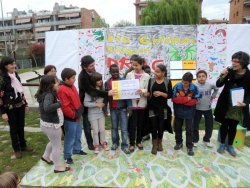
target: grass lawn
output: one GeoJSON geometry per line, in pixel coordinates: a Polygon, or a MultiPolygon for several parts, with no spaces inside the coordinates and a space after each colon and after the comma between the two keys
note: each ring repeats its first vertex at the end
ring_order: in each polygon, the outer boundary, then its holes
{"type": "MultiPolygon", "coordinates": [[[[33,166],[34,166],[41,157],[47,144],[48,140],[45,134],[41,133],[36,133],[26,132],[25,134],[25,138],[26,138],[28,142],[27,141],[28,146],[33,148],[36,150],[32,153],[27,153],[23,152],[23,157],[19,160],[15,159],[11,159],[11,156],[13,153],[10,140],[9,132],[5,131],[0,131],[0,159],[1,157],[0,164],[0,174],[1,174],[8,171],[12,171],[17,172],[21,179],[33,166]]],[[[39,121],[40,116],[38,112],[34,112],[26,115],[26,126],[29,127],[39,127],[39,121]]],[[[111,125],[110,118],[106,118],[106,130],[110,130],[111,129],[111,125]]],[[[250,137],[246,137],[245,141],[245,145],[249,147],[250,147],[250,137]]],[[[204,130],[205,126],[204,125],[204,121],[203,118],[200,127],[201,130],[204,130]]],[[[214,124],[214,130],[218,129],[218,125],[219,125],[216,121],[214,124]]],[[[0,119],[0,125],[5,125],[7,124],[2,121],[2,119],[0,119]]]]}

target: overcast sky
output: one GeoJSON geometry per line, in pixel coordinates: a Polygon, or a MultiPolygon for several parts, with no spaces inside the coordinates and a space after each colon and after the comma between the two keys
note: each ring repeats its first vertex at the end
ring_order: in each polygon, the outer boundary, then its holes
{"type": "MultiPolygon", "coordinates": [[[[134,4],[135,0],[61,0],[55,0],[57,1],[49,0],[2,0],[2,3],[4,15],[5,18],[7,16],[7,12],[12,12],[14,7],[21,11],[31,9],[34,11],[47,10],[52,11],[55,3],[56,2],[63,5],[70,6],[71,3],[74,6],[78,6],[79,8],[84,7],[88,9],[95,9],[111,26],[118,21],[124,19],[135,23],[135,8],[134,4]]],[[[202,16],[211,19],[221,19],[225,17],[228,19],[229,17],[229,0],[203,0],[202,12],[202,16]]]]}

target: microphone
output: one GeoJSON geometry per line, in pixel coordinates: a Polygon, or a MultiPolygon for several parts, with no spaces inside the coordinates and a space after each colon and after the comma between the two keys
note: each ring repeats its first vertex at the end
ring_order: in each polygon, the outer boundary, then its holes
{"type": "MultiPolygon", "coordinates": [[[[227,68],[227,72],[228,71],[234,67],[232,66],[227,66],[226,70],[227,68]]],[[[224,74],[222,72],[219,77],[222,77],[224,74]]]]}

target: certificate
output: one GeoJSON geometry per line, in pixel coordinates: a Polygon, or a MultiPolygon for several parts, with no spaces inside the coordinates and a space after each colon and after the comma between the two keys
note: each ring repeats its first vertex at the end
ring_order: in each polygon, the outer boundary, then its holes
{"type": "Polygon", "coordinates": [[[112,81],[112,88],[113,90],[117,90],[117,94],[113,96],[114,101],[115,100],[130,99],[140,98],[140,96],[137,92],[137,91],[139,88],[139,81],[138,79],[135,79],[131,80],[126,80],[112,81]]]}

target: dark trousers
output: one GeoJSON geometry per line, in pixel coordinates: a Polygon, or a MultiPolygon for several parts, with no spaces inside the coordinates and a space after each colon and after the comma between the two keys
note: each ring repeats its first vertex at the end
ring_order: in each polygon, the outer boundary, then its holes
{"type": "Polygon", "coordinates": [[[84,133],[86,138],[87,144],[93,144],[93,140],[91,132],[91,127],[90,122],[89,122],[87,113],[83,113],[83,123],[84,133]]]}
{"type": "Polygon", "coordinates": [[[225,140],[227,135],[228,135],[228,145],[233,145],[233,142],[236,134],[237,128],[237,124],[238,126],[239,121],[234,120],[230,119],[224,119],[223,123],[221,124],[220,131],[221,143],[224,144],[225,144],[225,140]]]}
{"type": "MultiPolygon", "coordinates": [[[[193,123],[193,119],[185,119],[186,127],[186,144],[187,148],[192,148],[193,146],[193,126],[194,128],[193,123]]],[[[175,135],[176,144],[181,144],[183,142],[182,135],[182,128],[184,120],[184,119],[179,118],[175,117],[174,123],[174,127],[175,135]]]]}
{"type": "Polygon", "coordinates": [[[193,142],[197,143],[199,140],[199,125],[203,114],[205,118],[205,136],[203,137],[203,141],[206,142],[210,142],[210,139],[212,135],[213,127],[213,117],[211,109],[206,111],[196,110],[194,118],[194,127],[193,138],[193,142]]]}
{"type": "Polygon", "coordinates": [[[163,138],[164,128],[164,121],[160,123],[159,118],[159,116],[153,116],[155,117],[151,117],[149,118],[151,125],[152,135],[152,139],[161,139],[163,138]]]}
{"type": "Polygon", "coordinates": [[[15,151],[20,151],[20,147],[26,147],[26,141],[24,137],[24,133],[25,117],[25,106],[22,106],[22,107],[9,110],[6,110],[6,112],[8,116],[8,123],[10,127],[10,134],[12,142],[12,147],[14,150],[15,151]]]}
{"type": "Polygon", "coordinates": [[[133,110],[132,115],[129,120],[130,122],[130,129],[129,133],[130,145],[133,146],[135,145],[135,133],[137,130],[137,134],[136,143],[141,143],[142,139],[142,127],[145,111],[146,110],[133,110]]]}

